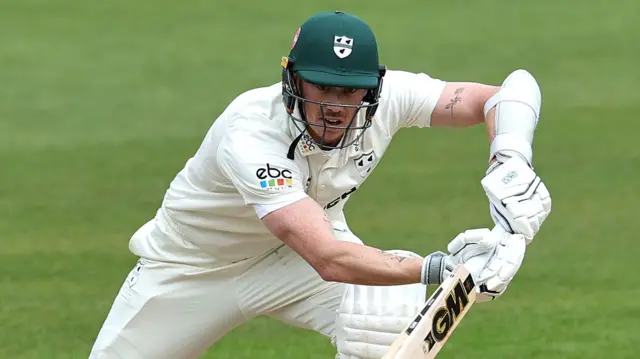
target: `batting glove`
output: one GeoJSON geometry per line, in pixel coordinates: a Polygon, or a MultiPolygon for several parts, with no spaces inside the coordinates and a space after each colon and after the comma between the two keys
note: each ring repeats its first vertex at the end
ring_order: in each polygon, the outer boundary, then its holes
{"type": "Polygon", "coordinates": [[[500,158],[491,165],[481,183],[490,202],[490,213],[496,225],[500,226],[509,233],[523,235],[528,246],[531,242],[550,213],[552,203],[550,194],[546,186],[524,159],[518,156],[500,158]]]}
{"type": "Polygon", "coordinates": [[[480,302],[492,300],[504,294],[508,286],[521,266],[524,258],[526,243],[523,235],[506,233],[501,227],[497,226],[491,231],[484,229],[478,229],[468,230],[455,237],[448,245],[448,250],[453,261],[457,265],[464,265],[468,269],[477,285],[478,296],[476,300],[480,302]]]}

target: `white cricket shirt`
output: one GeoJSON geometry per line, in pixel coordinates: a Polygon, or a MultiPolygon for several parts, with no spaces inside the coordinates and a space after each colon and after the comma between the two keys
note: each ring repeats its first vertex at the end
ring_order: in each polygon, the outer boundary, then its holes
{"type": "MultiPolygon", "coordinates": [[[[169,241],[197,246],[211,257],[212,261],[229,263],[257,256],[282,244],[263,224],[260,218],[270,211],[306,197],[311,197],[322,206],[335,225],[346,224],[342,210],[351,195],[371,174],[385,152],[394,134],[402,127],[429,127],[432,112],[446,83],[423,74],[388,70],[384,78],[380,102],[372,124],[358,143],[346,149],[324,153],[305,136],[299,141],[292,160],[287,157],[290,145],[300,133],[283,106],[280,83],[246,92],[238,96],[214,122],[198,150],[170,184],[156,218],[147,224],[153,228],[151,241],[169,241]]],[[[359,125],[363,122],[364,109],[357,118],[359,125]]],[[[353,137],[356,131],[349,131],[353,137]]]]}

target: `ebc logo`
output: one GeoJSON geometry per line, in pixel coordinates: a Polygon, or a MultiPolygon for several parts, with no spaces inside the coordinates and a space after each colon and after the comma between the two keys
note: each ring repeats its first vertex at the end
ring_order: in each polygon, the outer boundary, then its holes
{"type": "Polygon", "coordinates": [[[290,170],[286,169],[279,169],[274,167],[267,163],[265,167],[258,168],[256,172],[257,178],[261,180],[260,183],[260,187],[267,190],[281,190],[285,188],[291,188],[293,184],[292,174],[290,170]]]}

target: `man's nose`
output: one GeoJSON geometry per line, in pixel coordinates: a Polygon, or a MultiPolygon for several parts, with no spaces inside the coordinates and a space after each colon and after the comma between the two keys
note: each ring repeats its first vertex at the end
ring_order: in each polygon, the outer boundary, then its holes
{"type": "Polygon", "coordinates": [[[330,111],[337,112],[341,112],[343,109],[343,107],[337,105],[341,105],[341,97],[337,91],[332,91],[327,95],[326,102],[330,104],[330,105],[325,106],[326,109],[330,111]]]}

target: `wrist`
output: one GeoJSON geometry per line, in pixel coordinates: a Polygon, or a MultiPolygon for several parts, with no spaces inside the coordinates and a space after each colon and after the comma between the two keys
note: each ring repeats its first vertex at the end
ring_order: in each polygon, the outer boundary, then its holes
{"type": "Polygon", "coordinates": [[[506,133],[502,134],[496,135],[490,147],[490,161],[495,161],[504,162],[508,158],[517,155],[530,165],[532,162],[533,152],[531,143],[525,138],[516,134],[510,134],[506,133]],[[500,161],[501,157],[504,160],[500,161]]]}
{"type": "Polygon", "coordinates": [[[420,280],[422,284],[429,285],[435,284],[439,285],[443,280],[447,271],[449,272],[453,270],[453,266],[449,263],[447,263],[447,258],[445,253],[438,251],[427,256],[422,260],[421,275],[420,280]]]}

